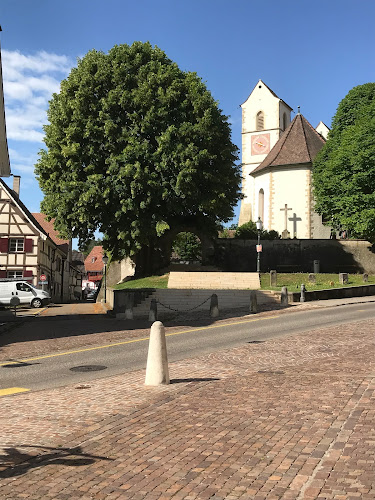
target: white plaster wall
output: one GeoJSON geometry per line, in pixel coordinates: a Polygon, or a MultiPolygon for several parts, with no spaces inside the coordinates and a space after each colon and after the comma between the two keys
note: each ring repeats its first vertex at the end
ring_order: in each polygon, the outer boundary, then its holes
{"type": "MultiPolygon", "coordinates": [[[[297,238],[310,238],[310,210],[306,191],[309,187],[307,183],[309,169],[305,167],[295,167],[272,171],[275,188],[272,199],[272,204],[273,224],[269,229],[277,230],[281,234],[285,228],[285,212],[280,210],[287,204],[292,210],[288,211],[288,219],[295,215],[302,220],[296,223],[297,233],[297,238]]],[[[293,222],[288,220],[287,228],[292,239],[294,237],[293,228],[293,222]]]]}
{"type": "Polygon", "coordinates": [[[327,140],[328,134],[330,130],[321,120],[315,130],[320,134],[327,140]]]}
{"type": "Polygon", "coordinates": [[[270,198],[270,173],[265,173],[254,178],[254,209],[253,220],[257,221],[260,214],[259,209],[259,192],[262,188],[264,192],[264,216],[262,220],[264,229],[270,229],[269,227],[270,223],[269,218],[269,212],[270,204],[269,206],[270,198]]]}

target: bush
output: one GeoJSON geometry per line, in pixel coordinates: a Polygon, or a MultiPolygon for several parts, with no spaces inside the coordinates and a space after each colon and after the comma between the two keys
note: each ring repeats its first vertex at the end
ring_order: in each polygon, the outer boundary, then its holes
{"type": "MultiPolygon", "coordinates": [[[[258,233],[255,222],[250,221],[238,227],[236,230],[234,237],[240,239],[258,239],[258,233]]],[[[272,240],[279,239],[280,237],[278,232],[274,230],[266,231],[268,230],[262,230],[261,235],[261,239],[266,240],[272,240]]]]}

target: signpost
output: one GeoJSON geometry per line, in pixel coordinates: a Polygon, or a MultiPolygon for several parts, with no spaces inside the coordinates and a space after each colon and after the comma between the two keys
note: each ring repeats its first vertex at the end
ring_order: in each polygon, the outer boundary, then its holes
{"type": "Polygon", "coordinates": [[[44,292],[44,285],[48,283],[47,280],[47,278],[45,274],[41,274],[40,277],[40,282],[38,282],[42,285],[42,289],[44,292]]]}

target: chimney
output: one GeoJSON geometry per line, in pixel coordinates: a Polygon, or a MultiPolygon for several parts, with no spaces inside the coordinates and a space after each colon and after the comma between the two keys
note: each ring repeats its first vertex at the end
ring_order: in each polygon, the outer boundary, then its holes
{"type": "Polygon", "coordinates": [[[18,197],[19,197],[20,191],[20,181],[21,177],[17,175],[13,175],[13,190],[17,196],[18,197]]]}

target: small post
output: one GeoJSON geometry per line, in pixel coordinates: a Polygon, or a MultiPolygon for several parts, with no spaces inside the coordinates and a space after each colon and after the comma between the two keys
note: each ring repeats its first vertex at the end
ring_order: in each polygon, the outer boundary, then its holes
{"type": "Polygon", "coordinates": [[[339,273],[339,283],[342,284],[347,284],[348,282],[348,274],[346,273],[339,273]]]}
{"type": "Polygon", "coordinates": [[[305,293],[306,289],[304,284],[301,284],[301,289],[300,302],[305,302],[305,293]]]}
{"type": "Polygon", "coordinates": [[[218,298],[217,294],[212,294],[211,298],[210,307],[210,317],[215,318],[219,316],[218,299],[218,298]]]}
{"type": "Polygon", "coordinates": [[[164,327],[162,322],[156,320],[151,327],[149,345],[146,369],[145,385],[150,386],[155,386],[168,384],[170,383],[169,374],[167,352],[165,333],[164,327]]]}
{"type": "Polygon", "coordinates": [[[133,319],[133,315],[134,297],[134,293],[132,292],[128,292],[130,293],[126,294],[125,301],[125,318],[128,319],[133,319]]]}
{"type": "Polygon", "coordinates": [[[314,260],[313,262],[313,266],[314,274],[319,274],[320,272],[320,260],[314,260]]]}
{"type": "Polygon", "coordinates": [[[369,274],[365,273],[363,275],[363,282],[367,283],[368,281],[368,275],[369,274]]]}
{"type": "Polygon", "coordinates": [[[149,321],[153,322],[157,321],[157,303],[156,299],[151,299],[149,315],[149,321]]]}
{"type": "Polygon", "coordinates": [[[277,271],[275,270],[271,270],[270,273],[270,287],[277,286],[277,271]]]}
{"type": "Polygon", "coordinates": [[[258,312],[257,297],[255,289],[254,291],[253,289],[250,293],[250,313],[256,313],[258,312]]]}
{"type": "Polygon", "coordinates": [[[281,305],[286,306],[288,306],[288,292],[287,287],[283,286],[281,290],[281,305]]]}

